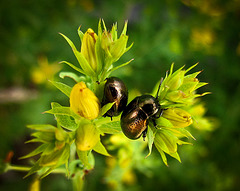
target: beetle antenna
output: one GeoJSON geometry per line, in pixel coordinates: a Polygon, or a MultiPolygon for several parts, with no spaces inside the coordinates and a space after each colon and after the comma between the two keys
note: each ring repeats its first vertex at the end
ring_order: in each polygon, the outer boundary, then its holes
{"type": "Polygon", "coordinates": [[[160,81],[160,83],[157,91],[156,98],[157,100],[158,98],[159,94],[158,96],[160,89],[161,85],[163,81],[163,76],[160,81]]]}

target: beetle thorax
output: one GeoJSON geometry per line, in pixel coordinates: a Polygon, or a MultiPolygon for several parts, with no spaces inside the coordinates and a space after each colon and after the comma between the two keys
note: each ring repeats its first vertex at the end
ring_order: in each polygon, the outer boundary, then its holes
{"type": "Polygon", "coordinates": [[[147,116],[150,117],[154,115],[159,111],[159,107],[157,103],[156,102],[155,98],[149,98],[151,99],[147,99],[143,101],[143,102],[139,104],[140,109],[145,113],[146,113],[147,116]]]}

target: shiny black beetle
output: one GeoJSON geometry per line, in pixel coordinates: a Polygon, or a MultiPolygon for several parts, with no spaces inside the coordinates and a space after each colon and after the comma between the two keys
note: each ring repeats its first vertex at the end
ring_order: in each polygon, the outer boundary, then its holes
{"type": "Polygon", "coordinates": [[[104,105],[108,103],[112,103],[115,102],[113,106],[104,114],[104,116],[108,116],[112,118],[113,116],[117,116],[118,115],[123,111],[127,104],[128,98],[128,91],[123,81],[116,77],[110,77],[109,79],[108,77],[104,87],[104,93],[101,105],[103,106],[104,105]]]}
{"type": "Polygon", "coordinates": [[[154,97],[150,95],[145,95],[139,96],[132,100],[123,111],[122,115],[121,116],[121,127],[124,134],[130,139],[137,139],[141,137],[142,134],[143,136],[143,140],[145,140],[146,135],[149,121],[153,122],[154,126],[156,126],[156,124],[155,120],[161,116],[162,112],[162,110],[158,100],[158,95],[161,84],[160,82],[157,93],[156,97],[154,97]]]}

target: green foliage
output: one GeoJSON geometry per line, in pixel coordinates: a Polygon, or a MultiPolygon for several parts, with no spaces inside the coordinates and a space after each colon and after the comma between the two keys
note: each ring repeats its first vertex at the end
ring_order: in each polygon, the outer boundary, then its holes
{"type": "MultiPolygon", "coordinates": [[[[12,160],[14,164],[27,164],[29,160],[19,161],[15,159],[29,152],[30,144],[21,145],[29,131],[24,128],[25,124],[53,124],[53,116],[48,114],[38,115],[44,111],[49,110],[49,102],[53,101],[68,107],[68,102],[65,95],[55,90],[45,82],[41,84],[35,83],[32,76],[32,68],[39,68],[38,55],[48,56],[49,64],[61,60],[66,60],[78,67],[69,47],[63,45],[65,41],[56,33],[60,31],[68,36],[76,44],[80,37],[73,32],[82,24],[81,30],[86,31],[88,26],[94,27],[99,16],[105,19],[107,27],[117,21],[121,26],[127,18],[130,35],[129,40],[135,44],[128,53],[116,63],[114,67],[126,62],[134,56],[135,61],[125,67],[115,71],[112,75],[120,76],[128,86],[130,92],[130,96],[147,92],[152,92],[152,87],[169,68],[171,62],[175,62],[176,68],[185,64],[187,69],[192,63],[199,62],[193,72],[204,69],[198,79],[208,81],[209,85],[200,89],[198,94],[210,90],[212,95],[204,97],[204,103],[200,101],[191,109],[185,107],[183,108],[193,116],[193,126],[187,129],[195,136],[194,146],[187,146],[179,148],[179,154],[182,160],[182,165],[166,156],[170,168],[165,168],[160,161],[154,145],[151,154],[147,159],[140,160],[147,155],[146,148],[142,150],[140,146],[141,141],[133,142],[127,146],[135,148],[135,154],[131,157],[134,161],[129,168],[111,167],[106,167],[105,160],[99,155],[94,155],[96,162],[95,171],[89,175],[85,177],[85,190],[96,190],[100,188],[104,190],[148,190],[152,189],[171,190],[234,190],[238,188],[238,173],[239,143],[238,139],[239,129],[239,97],[240,93],[238,85],[239,79],[239,27],[238,22],[239,2],[203,1],[192,2],[183,0],[178,2],[160,1],[143,2],[135,1],[125,2],[119,1],[114,3],[107,1],[97,2],[89,1],[69,2],[42,1],[40,7],[38,2],[30,1],[15,1],[1,3],[1,55],[1,96],[6,90],[13,90],[16,86],[31,91],[23,101],[12,100],[9,92],[7,97],[1,97],[1,139],[0,146],[1,150],[0,157],[4,159],[9,150],[13,150],[15,154],[12,160]],[[204,105],[205,109],[203,116],[200,108],[194,107],[198,105],[204,105]],[[210,133],[216,125],[216,118],[220,119],[214,133],[210,133]],[[121,179],[121,173],[131,181],[126,182],[121,179]],[[114,188],[110,179],[119,183],[114,188]],[[104,175],[106,182],[99,181],[104,175]],[[206,114],[215,118],[205,118],[206,114]],[[126,169],[132,169],[124,174],[126,169]],[[224,149],[224,157],[221,156],[224,149]]],[[[19,181],[23,175],[15,173],[13,177],[8,174],[2,175],[0,190],[28,190],[30,178],[19,181]]],[[[46,190],[67,190],[71,189],[70,181],[65,180],[62,176],[49,176],[41,182],[41,189],[46,190]]],[[[79,178],[84,175],[80,160],[72,160],[74,161],[69,167],[69,171],[80,173],[79,178]]],[[[114,120],[114,136],[119,135],[121,130],[114,120]]],[[[62,71],[74,71],[66,64],[61,64],[62,71]]],[[[67,77],[72,75],[64,75],[64,83],[73,86],[73,81],[68,81],[67,77]]],[[[188,133],[183,129],[177,128],[174,133],[188,133]]],[[[180,139],[192,142],[189,134],[180,139]]],[[[103,140],[103,144],[107,143],[110,138],[108,134],[103,140]]],[[[112,152],[110,144],[108,148],[112,156],[119,151],[112,152]]],[[[118,156],[124,159],[122,151],[118,156]]],[[[49,79],[54,82],[60,79],[49,79]]],[[[84,77],[78,72],[79,78],[84,77]]],[[[79,44],[75,46],[79,51],[79,44]]],[[[80,81],[84,80],[72,77],[80,81]]],[[[73,117],[67,116],[74,121],[73,117]]],[[[107,120],[109,126],[112,124],[107,120]]],[[[109,133],[112,128],[108,128],[109,133]]],[[[75,129],[72,125],[71,129],[75,129]]]]}

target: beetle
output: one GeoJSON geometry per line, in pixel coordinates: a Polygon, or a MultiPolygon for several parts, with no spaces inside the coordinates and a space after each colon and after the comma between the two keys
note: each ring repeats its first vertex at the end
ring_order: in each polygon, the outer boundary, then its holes
{"type": "Polygon", "coordinates": [[[108,116],[112,118],[113,116],[117,116],[123,111],[127,104],[128,100],[128,91],[126,86],[122,80],[116,77],[112,77],[105,79],[107,80],[104,87],[104,91],[103,98],[101,104],[102,106],[108,103],[111,103],[115,102],[111,108],[104,114],[105,117],[108,116]]]}
{"type": "Polygon", "coordinates": [[[123,111],[120,122],[121,124],[121,128],[126,137],[130,139],[137,139],[141,137],[141,135],[143,136],[143,140],[145,140],[146,135],[149,122],[151,120],[156,128],[156,124],[157,125],[155,120],[161,116],[163,111],[159,103],[158,99],[158,95],[161,84],[163,79],[162,78],[160,84],[158,88],[156,98],[151,95],[142,95],[135,98],[131,101],[123,111]]]}

